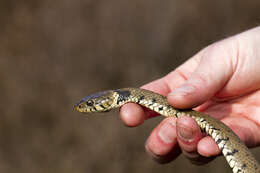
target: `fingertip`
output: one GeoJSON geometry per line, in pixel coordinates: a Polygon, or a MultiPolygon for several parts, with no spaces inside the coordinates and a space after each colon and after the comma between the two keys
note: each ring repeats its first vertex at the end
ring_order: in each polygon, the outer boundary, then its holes
{"type": "Polygon", "coordinates": [[[122,106],[120,110],[120,117],[124,124],[130,127],[131,127],[137,126],[143,123],[145,119],[145,115],[144,111],[141,106],[139,106],[136,104],[132,103],[128,103],[128,104],[122,106]]]}
{"type": "Polygon", "coordinates": [[[222,87],[223,86],[218,83],[217,84],[215,83],[219,80],[211,80],[211,78],[207,75],[194,74],[194,75],[189,78],[186,82],[186,83],[181,86],[173,91],[173,92],[169,93],[167,97],[169,103],[174,106],[180,108],[188,108],[195,107],[203,103],[208,100],[213,96],[219,91],[220,87],[222,87]]]}
{"type": "Polygon", "coordinates": [[[197,148],[197,144],[202,137],[202,133],[195,120],[189,117],[184,116],[177,119],[177,124],[176,122],[177,130],[177,136],[179,144],[182,149],[183,150],[187,152],[196,152],[197,148]]]}
{"type": "Polygon", "coordinates": [[[168,94],[167,99],[169,103],[175,107],[182,109],[194,107],[202,103],[202,99],[201,96],[199,96],[197,88],[194,87],[194,86],[186,84],[185,84],[179,88],[176,89],[172,92],[168,94]]]}
{"type": "Polygon", "coordinates": [[[201,165],[207,163],[213,159],[214,158],[209,158],[203,157],[199,154],[198,149],[198,144],[201,139],[203,136],[203,135],[200,129],[195,120],[189,117],[182,117],[177,120],[177,137],[179,145],[182,150],[183,154],[193,163],[197,165],[201,165]]]}
{"type": "Polygon", "coordinates": [[[156,161],[160,163],[167,163],[176,158],[181,152],[177,142],[175,130],[176,129],[176,125],[175,124],[176,118],[172,117],[163,120],[152,132],[146,142],[145,145],[146,150],[149,155],[156,161]]]}
{"type": "Polygon", "coordinates": [[[213,139],[211,137],[207,136],[208,137],[205,137],[199,141],[198,146],[198,150],[199,154],[200,154],[205,157],[210,157],[215,156],[220,154],[221,152],[217,145],[213,139]]]}
{"type": "Polygon", "coordinates": [[[155,155],[159,156],[163,156],[170,152],[173,148],[177,146],[176,133],[175,131],[176,127],[175,123],[176,119],[174,117],[170,117],[163,120],[152,132],[147,140],[145,145],[149,152],[151,152],[155,155]]]}

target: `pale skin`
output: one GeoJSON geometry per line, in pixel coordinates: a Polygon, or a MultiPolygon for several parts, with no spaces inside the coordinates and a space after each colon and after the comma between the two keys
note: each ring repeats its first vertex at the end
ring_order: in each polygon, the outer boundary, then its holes
{"type": "MultiPolygon", "coordinates": [[[[260,27],[257,27],[213,44],[205,48],[169,74],[157,80],[147,84],[142,87],[146,89],[151,90],[166,96],[171,105],[178,108],[193,108],[198,111],[204,112],[220,120],[230,127],[248,147],[254,147],[259,146],[260,142],[260,27]]],[[[163,120],[151,133],[146,142],[145,147],[148,153],[157,161],[161,163],[169,162],[175,159],[182,153],[195,164],[205,164],[221,153],[212,138],[202,134],[199,127],[193,119],[186,117],[177,119],[172,117],[163,120]]],[[[130,103],[123,106],[120,111],[120,116],[122,120],[126,125],[131,127],[141,125],[147,119],[156,116],[156,114],[143,108],[136,104],[130,103]]]]}

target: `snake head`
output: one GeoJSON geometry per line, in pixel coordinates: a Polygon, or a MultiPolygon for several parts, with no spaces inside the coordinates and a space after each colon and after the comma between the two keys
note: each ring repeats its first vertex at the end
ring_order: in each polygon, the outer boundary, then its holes
{"type": "Polygon", "coordinates": [[[100,112],[106,112],[111,110],[114,102],[113,96],[113,92],[111,91],[104,91],[106,92],[101,92],[90,95],[83,98],[76,104],[74,105],[74,109],[78,111],[79,112],[87,113],[100,112]]]}

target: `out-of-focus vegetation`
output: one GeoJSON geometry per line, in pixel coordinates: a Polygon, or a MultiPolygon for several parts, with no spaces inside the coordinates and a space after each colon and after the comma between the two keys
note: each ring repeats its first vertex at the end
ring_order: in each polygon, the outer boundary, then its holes
{"type": "Polygon", "coordinates": [[[100,90],[132,86],[136,87],[165,75],[201,49],[206,46],[216,41],[258,25],[260,20],[260,1],[225,0],[215,1],[185,1],[167,0],[163,1],[125,0],[41,0],[1,0],[0,5],[0,89],[1,93],[0,106],[0,172],[11,173],[17,172],[22,173],[110,173],[140,173],[147,172],[151,173],[194,172],[231,172],[223,158],[200,167],[190,164],[187,160],[180,158],[170,164],[160,165],[152,161],[150,157],[145,153],[144,146],[145,141],[150,132],[160,120],[160,118],[146,121],[142,126],[131,129],[124,127],[117,116],[117,112],[113,112],[109,115],[85,117],[73,111],[72,106],[77,100],[86,95],[100,90]]]}

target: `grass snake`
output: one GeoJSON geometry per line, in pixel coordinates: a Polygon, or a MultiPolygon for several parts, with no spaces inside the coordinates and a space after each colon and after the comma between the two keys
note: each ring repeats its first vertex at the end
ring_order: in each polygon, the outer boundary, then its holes
{"type": "Polygon", "coordinates": [[[168,104],[166,97],[150,91],[142,89],[136,88],[125,88],[121,89],[111,90],[97,93],[87,96],[80,100],[81,101],[73,106],[77,111],[85,113],[102,112],[106,112],[119,107],[126,103],[132,102],[141,105],[154,111],[165,117],[169,117],[173,116],[177,117],[186,116],[193,118],[197,123],[200,126],[201,130],[213,138],[224,156],[233,172],[234,173],[260,173],[260,167],[258,163],[249,150],[238,137],[233,131],[220,121],[200,112],[195,111],[191,110],[183,110],[177,109],[168,104]]]}

